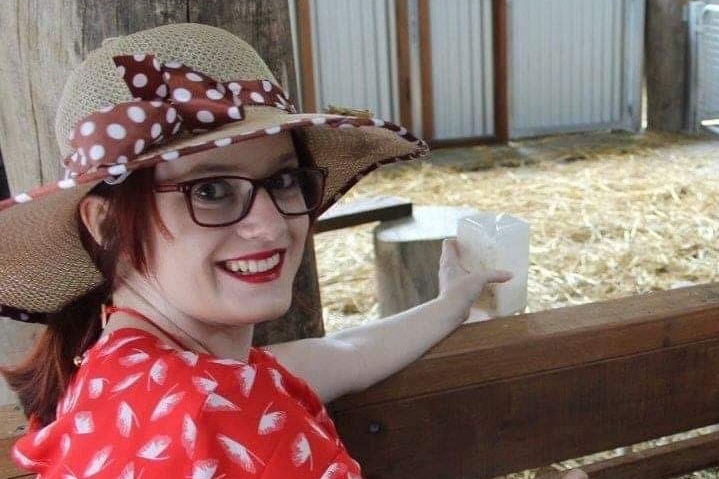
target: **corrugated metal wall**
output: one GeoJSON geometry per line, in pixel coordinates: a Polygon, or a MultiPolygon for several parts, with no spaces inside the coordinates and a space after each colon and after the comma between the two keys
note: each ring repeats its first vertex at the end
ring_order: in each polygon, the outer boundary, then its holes
{"type": "Polygon", "coordinates": [[[430,18],[432,54],[433,106],[434,114],[435,139],[485,137],[494,135],[494,110],[492,6],[491,0],[430,0],[430,18]]]}
{"type": "Polygon", "coordinates": [[[512,137],[528,136],[554,132],[576,131],[593,129],[630,127],[638,122],[640,94],[641,44],[635,40],[643,35],[643,6],[632,0],[509,0],[509,57],[510,133],[512,137]]]}
{"type": "Polygon", "coordinates": [[[313,0],[312,4],[312,20],[314,64],[318,109],[322,110],[330,104],[356,108],[370,108],[377,117],[398,121],[399,113],[396,91],[396,61],[394,4],[392,0],[313,0]]]}
{"type": "Polygon", "coordinates": [[[698,101],[698,121],[713,120],[719,119],[719,5],[708,5],[703,11],[700,21],[698,52],[699,56],[698,71],[699,78],[698,101]]]}

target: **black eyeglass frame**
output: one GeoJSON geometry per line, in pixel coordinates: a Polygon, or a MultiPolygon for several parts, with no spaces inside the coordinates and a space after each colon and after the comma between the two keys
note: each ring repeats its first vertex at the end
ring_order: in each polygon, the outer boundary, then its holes
{"type": "Polygon", "coordinates": [[[285,216],[300,216],[312,213],[318,209],[323,203],[326,180],[328,173],[327,168],[321,167],[302,167],[278,171],[267,177],[259,179],[233,175],[224,175],[204,177],[177,183],[156,183],[153,190],[158,193],[176,192],[180,192],[184,194],[187,208],[193,221],[198,225],[204,227],[223,227],[238,223],[248,215],[252,208],[258,191],[260,187],[265,189],[278,211],[285,216]],[[238,219],[220,224],[209,224],[200,222],[196,217],[192,204],[191,191],[195,184],[202,183],[209,181],[219,179],[239,179],[248,181],[252,186],[251,194],[245,210],[238,219]],[[321,192],[318,204],[307,211],[300,213],[285,213],[278,204],[271,190],[266,187],[265,184],[279,175],[299,171],[312,171],[321,173],[321,192]]]}

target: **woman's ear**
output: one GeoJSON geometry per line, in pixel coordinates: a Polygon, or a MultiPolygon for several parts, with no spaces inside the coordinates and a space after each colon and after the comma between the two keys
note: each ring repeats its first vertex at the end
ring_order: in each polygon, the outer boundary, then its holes
{"type": "Polygon", "coordinates": [[[85,226],[95,241],[98,245],[102,244],[101,226],[107,216],[108,208],[108,200],[99,196],[93,195],[88,195],[81,200],[79,208],[80,217],[85,226]]]}

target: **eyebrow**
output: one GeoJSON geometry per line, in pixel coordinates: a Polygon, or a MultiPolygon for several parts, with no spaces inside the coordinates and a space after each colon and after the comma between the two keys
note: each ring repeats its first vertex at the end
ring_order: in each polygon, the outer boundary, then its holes
{"type": "MultiPolygon", "coordinates": [[[[214,173],[219,173],[236,172],[237,165],[225,163],[204,163],[197,165],[178,176],[175,180],[179,180],[195,174],[214,173]]],[[[280,168],[291,162],[293,160],[297,159],[297,154],[293,151],[287,152],[275,158],[275,160],[280,168]]]]}

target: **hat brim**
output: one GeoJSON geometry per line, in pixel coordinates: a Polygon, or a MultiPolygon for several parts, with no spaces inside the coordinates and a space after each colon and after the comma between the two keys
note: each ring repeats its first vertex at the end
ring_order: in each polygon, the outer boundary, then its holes
{"type": "Polygon", "coordinates": [[[176,139],[126,164],[101,169],[74,179],[55,182],[15,196],[0,203],[0,279],[0,316],[36,323],[45,313],[55,311],[100,283],[102,278],[79,240],[75,215],[78,202],[99,182],[141,168],[151,167],[162,161],[179,161],[191,154],[285,131],[299,130],[302,141],[314,164],[328,169],[324,199],[318,215],[325,211],[366,174],[384,164],[420,158],[428,151],[425,143],[409,134],[405,128],[377,119],[325,114],[291,114],[272,107],[246,107],[246,119],[192,137],[176,139]]]}

